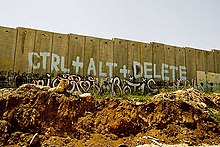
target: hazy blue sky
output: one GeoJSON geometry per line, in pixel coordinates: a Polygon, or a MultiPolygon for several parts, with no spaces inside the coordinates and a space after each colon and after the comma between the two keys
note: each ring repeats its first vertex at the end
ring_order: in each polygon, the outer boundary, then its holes
{"type": "Polygon", "coordinates": [[[220,49],[220,0],[77,0],[13,0],[0,0],[0,25],[10,27],[26,27],[51,31],[62,33],[73,33],[98,37],[111,39],[112,38],[119,38],[146,42],[150,42],[154,41],[177,46],[185,46],[204,49],[220,49]]]}

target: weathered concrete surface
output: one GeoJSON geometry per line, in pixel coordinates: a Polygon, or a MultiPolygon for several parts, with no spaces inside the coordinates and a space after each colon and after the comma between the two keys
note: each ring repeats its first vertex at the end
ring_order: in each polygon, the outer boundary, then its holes
{"type": "MultiPolygon", "coordinates": [[[[176,65],[177,67],[181,66],[185,66],[186,64],[186,63],[185,48],[179,47],[175,47],[176,53],[176,65]]],[[[176,75],[175,79],[181,78],[180,77],[180,73],[178,68],[175,73],[176,73],[176,75]]]]}
{"type": "Polygon", "coordinates": [[[153,72],[153,63],[152,65],[153,61],[153,57],[152,44],[148,43],[142,43],[141,46],[141,65],[143,65],[144,71],[143,75],[144,75],[145,78],[152,78],[153,72]]]}
{"type": "Polygon", "coordinates": [[[157,80],[162,78],[161,75],[162,68],[161,68],[162,66],[161,65],[165,62],[164,53],[164,44],[152,42],[151,45],[152,43],[153,57],[153,78],[157,80]]]}
{"type": "Polygon", "coordinates": [[[128,62],[127,60],[128,64],[127,63],[128,67],[129,71],[130,69],[130,74],[128,75],[134,76],[134,72],[135,72],[135,75],[140,74],[144,75],[143,74],[143,69],[141,74],[141,68],[140,66],[136,66],[136,71],[134,71],[133,64],[133,61],[140,63],[141,59],[141,44],[140,42],[132,41],[128,41],[128,62]]]}
{"type": "Polygon", "coordinates": [[[69,51],[69,39],[68,35],[64,34],[62,34],[54,33],[53,36],[52,53],[53,53],[59,56],[60,63],[56,66],[58,71],[54,70],[50,73],[53,73],[55,77],[58,73],[66,73],[70,72],[69,69],[68,65],[69,51]]]}
{"type": "Polygon", "coordinates": [[[15,53],[16,40],[17,30],[12,28],[2,27],[0,27],[0,71],[6,71],[13,70],[14,59],[15,53]]]}
{"type": "Polygon", "coordinates": [[[215,64],[213,51],[204,51],[205,63],[205,71],[208,72],[213,72],[214,74],[215,70],[215,64]]]}
{"type": "Polygon", "coordinates": [[[216,73],[220,73],[220,50],[213,50],[214,52],[215,68],[216,73]]]}
{"type": "Polygon", "coordinates": [[[84,60],[84,50],[85,36],[78,35],[74,34],[69,34],[69,54],[68,67],[70,68],[70,72],[75,74],[84,75],[83,70],[83,66],[82,64],[84,60]]]}
{"type": "Polygon", "coordinates": [[[18,72],[18,71],[31,73],[32,71],[33,73],[33,67],[29,64],[32,64],[28,62],[33,62],[33,60],[29,59],[28,54],[32,52],[34,52],[35,40],[35,34],[36,30],[31,29],[27,28],[17,28],[18,32],[17,39],[16,50],[15,63],[14,67],[14,71],[18,72]]]}
{"type": "MultiPolygon", "coordinates": [[[[176,64],[176,53],[175,46],[168,45],[164,45],[164,51],[165,61],[164,63],[170,66],[175,66],[176,64]]],[[[170,77],[169,81],[171,82],[175,82],[175,78],[170,78],[172,77],[173,74],[171,69],[169,67],[168,71],[170,72],[165,75],[169,77],[170,77]]]]}
{"type": "Polygon", "coordinates": [[[35,70],[34,68],[33,71],[34,73],[43,74],[50,73],[54,70],[56,71],[57,69],[51,66],[51,64],[56,65],[56,64],[58,61],[57,57],[52,55],[51,53],[52,51],[52,46],[53,34],[54,33],[45,31],[37,30],[36,33],[35,41],[35,45],[34,52],[38,53],[38,54],[42,53],[46,53],[46,58],[44,63],[44,61],[43,56],[33,56],[33,64],[37,66],[35,70]]]}
{"type": "MultiPolygon", "coordinates": [[[[79,35],[73,34],[62,34],[44,31],[25,28],[14,28],[0,27],[0,71],[5,71],[6,74],[9,70],[29,73],[33,72],[38,74],[53,73],[55,77],[59,73],[71,73],[86,76],[89,74],[94,76],[101,80],[105,79],[105,77],[111,77],[118,76],[121,78],[126,78],[130,75],[138,77],[153,78],[156,80],[165,80],[173,82],[180,78],[184,78],[181,80],[196,80],[198,71],[204,72],[209,75],[213,73],[220,73],[220,51],[216,50],[208,51],[186,47],[187,48],[178,47],[154,42],[150,43],[145,43],[121,39],[115,39],[111,40],[79,35]]],[[[215,83],[218,83],[218,77],[215,78],[215,83]]],[[[214,75],[209,78],[213,79],[214,75]]]]}
{"type": "Polygon", "coordinates": [[[113,58],[114,63],[117,63],[117,68],[114,68],[114,66],[113,66],[114,76],[118,75],[120,78],[127,77],[128,73],[129,75],[128,71],[126,72],[128,65],[128,61],[127,63],[128,59],[127,53],[128,47],[127,42],[126,40],[114,38],[113,40],[114,42],[114,53],[113,51],[114,60],[113,58]],[[121,72],[120,74],[120,70],[121,68],[121,72]],[[124,67],[126,68],[123,68],[124,67]],[[124,69],[126,70],[123,70],[124,69]]]}
{"type": "Polygon", "coordinates": [[[204,51],[199,49],[196,49],[196,70],[199,71],[205,71],[205,62],[204,51]]]}
{"type": "Polygon", "coordinates": [[[85,39],[84,58],[84,74],[88,75],[97,76],[98,78],[99,68],[98,70],[98,65],[97,65],[99,62],[99,38],[91,37],[87,37],[87,35],[85,39]]]}
{"type": "Polygon", "coordinates": [[[196,50],[192,48],[186,47],[185,50],[186,56],[185,54],[186,58],[186,70],[187,80],[191,81],[192,79],[196,81],[196,50]]]}
{"type": "Polygon", "coordinates": [[[108,65],[112,63],[113,63],[113,42],[112,40],[104,39],[100,39],[100,45],[99,54],[99,58],[100,62],[101,62],[103,63],[99,63],[99,82],[102,83],[102,81],[105,79],[106,75],[108,77],[113,77],[113,70],[111,70],[111,69],[108,65]]]}
{"type": "Polygon", "coordinates": [[[197,71],[197,84],[198,84],[205,87],[213,87],[215,88],[216,86],[220,86],[220,74],[218,73],[209,72],[201,71],[197,71]]]}

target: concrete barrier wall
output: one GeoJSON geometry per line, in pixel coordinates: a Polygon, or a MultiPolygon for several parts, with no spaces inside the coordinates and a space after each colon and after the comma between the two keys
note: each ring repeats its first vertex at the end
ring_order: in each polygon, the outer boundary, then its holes
{"type": "Polygon", "coordinates": [[[27,72],[29,73],[33,72],[33,66],[29,66],[29,62],[30,64],[34,63],[33,59],[32,59],[35,47],[35,40],[36,30],[24,28],[17,28],[17,33],[18,31],[17,38],[15,49],[15,57],[14,71],[17,72],[19,71],[23,72],[27,72]]]}
{"type": "Polygon", "coordinates": [[[105,80],[105,77],[113,77],[113,67],[112,69],[113,61],[113,42],[112,40],[104,39],[100,39],[100,43],[98,44],[100,44],[99,53],[99,65],[98,63],[99,70],[99,74],[98,72],[99,77],[99,81],[102,82],[105,80]]]}
{"type": "Polygon", "coordinates": [[[32,57],[34,67],[33,69],[33,73],[43,74],[50,73],[55,71],[57,72],[59,71],[57,65],[58,67],[59,61],[59,57],[54,54],[52,54],[53,36],[54,33],[45,31],[36,30],[35,43],[34,48],[34,52],[33,59],[32,57]]]}
{"type": "Polygon", "coordinates": [[[127,75],[131,73],[130,72],[128,69],[128,45],[127,40],[125,40],[114,38],[113,41],[114,44],[113,49],[113,66],[112,66],[114,74],[113,76],[119,76],[121,78],[125,78],[129,76],[127,75]]]}
{"type": "Polygon", "coordinates": [[[177,76],[175,74],[176,70],[175,72],[176,68],[175,70],[176,66],[175,68],[176,62],[176,53],[175,46],[165,45],[164,44],[164,49],[165,65],[166,66],[168,67],[168,73],[165,74],[166,77],[170,77],[167,79],[168,78],[164,79],[167,80],[171,82],[175,82],[176,81],[175,77],[177,76]]]}
{"type": "Polygon", "coordinates": [[[77,74],[82,75],[84,75],[83,70],[84,66],[83,68],[84,55],[85,43],[85,36],[78,35],[72,34],[70,34],[69,37],[69,45],[68,68],[71,70],[68,72],[77,74]]]}
{"type": "Polygon", "coordinates": [[[195,79],[196,81],[196,50],[192,48],[186,47],[185,49],[186,65],[186,75],[187,79],[195,79]]]}
{"type": "Polygon", "coordinates": [[[51,71],[49,71],[55,75],[56,75],[60,73],[66,73],[70,72],[70,70],[68,66],[69,50],[69,39],[68,35],[55,33],[53,35],[52,43],[51,56],[53,60],[52,61],[53,66],[51,66],[51,71]]]}
{"type": "Polygon", "coordinates": [[[216,73],[220,73],[220,50],[214,50],[214,57],[215,61],[214,59],[215,65],[215,69],[216,73]]]}
{"type": "Polygon", "coordinates": [[[153,59],[153,55],[152,44],[148,43],[141,43],[141,64],[143,67],[143,77],[146,78],[150,79],[153,78],[153,63],[152,65],[153,61],[152,63],[153,59]]]}
{"type": "Polygon", "coordinates": [[[175,71],[175,79],[182,79],[186,80],[186,71],[185,73],[186,67],[185,68],[186,64],[186,60],[185,53],[185,48],[179,47],[175,47],[176,57],[176,64],[174,68],[171,69],[174,71],[175,71]]]}
{"type": "Polygon", "coordinates": [[[153,67],[153,78],[157,80],[161,80],[159,79],[165,80],[162,75],[163,74],[162,71],[162,64],[165,63],[164,52],[164,44],[158,43],[153,42],[152,44],[151,42],[153,51],[152,54],[153,52],[153,61],[152,59],[153,67]]]}
{"type": "Polygon", "coordinates": [[[133,41],[115,38],[111,40],[107,39],[71,34],[63,34],[45,31],[19,27],[15,29],[14,28],[0,27],[0,72],[7,72],[11,70],[15,72],[25,73],[33,73],[41,75],[48,73],[51,73],[55,76],[60,73],[70,73],[84,76],[89,75],[96,77],[99,81],[103,81],[107,77],[113,77],[117,76],[121,78],[128,78],[130,75],[136,79],[145,78],[150,79],[152,78],[157,81],[164,81],[168,83],[176,82],[178,79],[193,82],[198,84],[203,83],[212,83],[216,85],[220,85],[219,75],[220,73],[220,50],[213,50],[209,51],[187,47],[179,47],[153,42],[149,43],[133,41]]]}
{"type": "Polygon", "coordinates": [[[17,30],[12,28],[0,27],[0,71],[6,71],[13,70],[13,68],[15,53],[16,42],[17,34],[17,30]]]}
{"type": "Polygon", "coordinates": [[[142,43],[134,41],[128,41],[128,59],[127,63],[129,72],[130,70],[130,75],[133,76],[139,77],[143,77],[143,65],[141,65],[141,53],[142,43]],[[135,68],[136,69],[134,72],[134,66],[133,68],[134,62],[136,66],[137,65],[135,68]]]}

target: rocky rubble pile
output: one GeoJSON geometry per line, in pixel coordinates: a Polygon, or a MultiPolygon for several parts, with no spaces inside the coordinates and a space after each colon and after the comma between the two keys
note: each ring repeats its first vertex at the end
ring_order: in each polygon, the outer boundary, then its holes
{"type": "Polygon", "coordinates": [[[209,108],[214,109],[218,114],[220,106],[218,102],[219,96],[217,95],[212,96],[204,94],[194,89],[190,89],[179,91],[172,93],[164,93],[155,96],[155,101],[151,102],[137,103],[132,103],[122,99],[109,98],[95,99],[91,95],[83,96],[69,96],[62,92],[52,91],[42,88],[38,88],[33,85],[28,85],[15,89],[0,89],[0,145],[42,146],[94,146],[117,146],[121,144],[125,144],[129,146],[135,146],[147,143],[151,143],[151,139],[146,139],[146,136],[152,136],[158,139],[160,143],[172,144],[185,143],[190,145],[207,144],[220,144],[220,127],[219,123],[212,113],[209,113],[209,108]]]}
{"type": "Polygon", "coordinates": [[[180,90],[173,92],[162,93],[155,96],[154,97],[155,100],[168,100],[172,101],[173,100],[175,101],[180,100],[185,102],[190,105],[191,105],[196,108],[199,109],[204,112],[208,112],[213,113],[217,115],[220,115],[220,94],[215,94],[211,95],[203,93],[196,89],[192,88],[188,89],[182,90],[180,90]]]}

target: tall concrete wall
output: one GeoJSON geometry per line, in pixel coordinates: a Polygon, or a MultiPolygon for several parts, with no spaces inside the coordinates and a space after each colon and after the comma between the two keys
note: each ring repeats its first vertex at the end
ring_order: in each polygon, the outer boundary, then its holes
{"type": "Polygon", "coordinates": [[[186,47],[185,49],[186,65],[186,75],[187,79],[196,79],[196,73],[197,75],[196,70],[196,50],[192,48],[186,47]]]}
{"type": "Polygon", "coordinates": [[[185,48],[179,47],[175,47],[176,55],[176,65],[174,69],[173,67],[173,72],[174,70],[176,74],[174,75],[176,75],[175,79],[182,79],[184,77],[185,79],[186,75],[186,72],[183,71],[182,73],[182,68],[183,70],[185,69],[186,71],[186,57],[185,48]]]}
{"type": "Polygon", "coordinates": [[[15,50],[17,34],[17,30],[12,28],[0,27],[0,71],[6,71],[13,70],[14,59],[15,55],[15,50]]]}
{"type": "Polygon", "coordinates": [[[112,77],[117,76],[121,78],[128,78],[130,74],[135,78],[139,78],[143,77],[149,79],[153,78],[157,81],[165,81],[170,83],[175,82],[179,79],[189,81],[193,81],[198,84],[203,82],[220,85],[220,50],[210,50],[212,51],[191,48],[189,47],[179,47],[153,42],[149,43],[133,41],[115,38],[111,40],[107,39],[85,36],[74,34],[63,34],[45,31],[19,27],[15,29],[14,28],[0,27],[0,71],[7,72],[11,70],[17,72],[35,73],[40,75],[48,73],[54,74],[55,76],[60,73],[70,73],[84,76],[89,75],[96,77],[100,82],[107,77],[112,77]]]}
{"type": "Polygon", "coordinates": [[[153,69],[152,71],[153,65],[152,63],[153,59],[153,55],[152,44],[148,43],[141,43],[141,64],[143,67],[143,77],[146,78],[150,79],[153,78],[153,69]]]}
{"type": "Polygon", "coordinates": [[[157,80],[162,79],[164,80],[162,76],[162,66],[161,66],[164,62],[165,64],[164,48],[164,44],[158,43],[153,42],[152,44],[153,58],[152,57],[153,61],[152,59],[153,67],[153,78],[157,80]]]}
{"type": "Polygon", "coordinates": [[[112,69],[113,67],[114,76],[119,76],[121,78],[126,78],[128,74],[130,74],[129,70],[128,69],[128,45],[127,40],[125,40],[114,38],[113,40],[114,44],[113,49],[113,64],[112,69]]]}
{"type": "Polygon", "coordinates": [[[165,78],[166,81],[175,82],[176,78],[175,80],[175,71],[172,70],[175,68],[176,62],[176,57],[175,46],[165,45],[164,46],[164,55],[165,59],[164,64],[165,62],[164,67],[167,66],[167,67],[169,66],[167,73],[164,74],[164,77],[169,77],[167,78],[169,79],[165,78]]]}
{"type": "Polygon", "coordinates": [[[99,81],[101,81],[101,83],[104,79],[105,81],[105,77],[113,77],[113,72],[111,64],[113,63],[113,42],[112,40],[104,39],[100,39],[100,43],[98,44],[100,44],[99,53],[99,74],[98,72],[99,77],[99,81]]]}
{"type": "Polygon", "coordinates": [[[85,36],[77,35],[73,34],[69,34],[69,52],[68,57],[70,57],[66,60],[68,60],[68,68],[70,69],[70,73],[76,73],[74,74],[84,75],[83,70],[84,67],[83,66],[84,57],[85,43],[85,36]]]}
{"type": "Polygon", "coordinates": [[[37,30],[36,29],[35,43],[34,48],[34,52],[37,54],[33,56],[33,63],[35,66],[33,70],[33,73],[44,74],[49,73],[54,71],[58,72],[58,68],[57,67],[59,62],[59,58],[53,54],[52,53],[53,38],[53,34],[54,33],[45,31],[37,30]]]}
{"type": "Polygon", "coordinates": [[[19,71],[24,72],[29,72],[29,73],[33,72],[33,66],[29,66],[29,62],[35,62],[29,58],[32,58],[29,56],[33,55],[35,46],[35,38],[36,30],[24,28],[17,28],[17,33],[18,31],[16,44],[15,49],[15,57],[14,71],[17,72],[19,71]]]}
{"type": "Polygon", "coordinates": [[[59,73],[63,73],[63,72],[67,73],[71,71],[70,70],[68,67],[69,50],[69,39],[68,35],[64,34],[62,34],[54,33],[53,36],[52,42],[51,57],[55,59],[56,60],[52,60],[54,64],[54,61],[59,65],[53,64],[54,66],[52,67],[50,72],[54,74],[55,75],[59,73]],[[58,55],[58,56],[56,59],[55,56],[58,55]]]}

